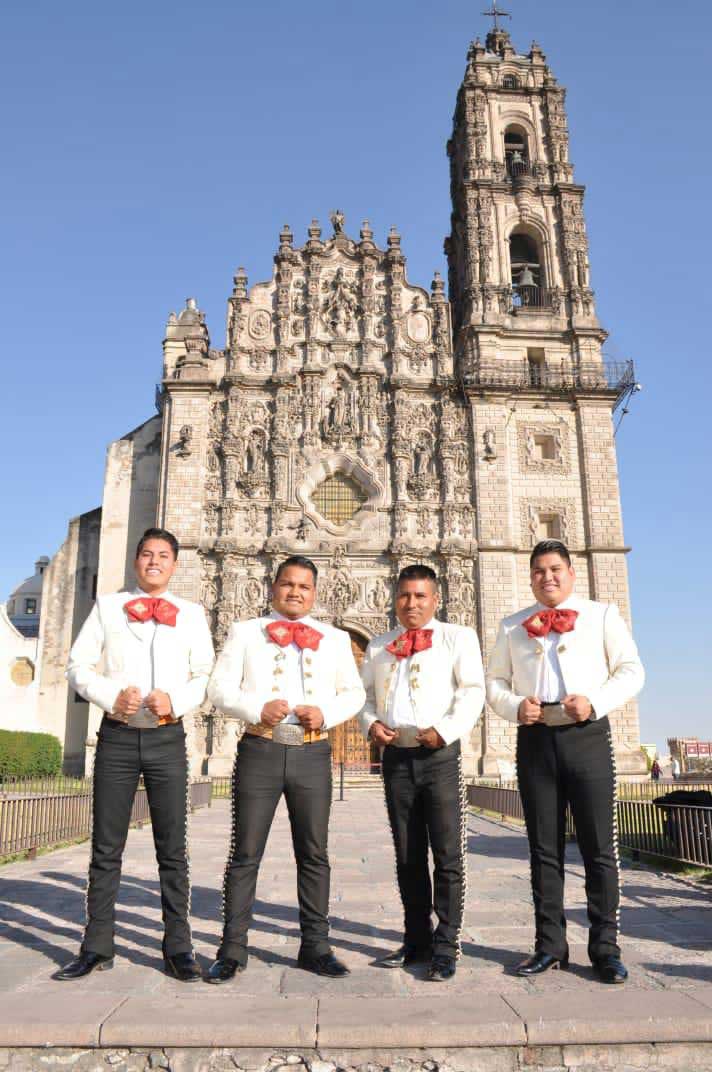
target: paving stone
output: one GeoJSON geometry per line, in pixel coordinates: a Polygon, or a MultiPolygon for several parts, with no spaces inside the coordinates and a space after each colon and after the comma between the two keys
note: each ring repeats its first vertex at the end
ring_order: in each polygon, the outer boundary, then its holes
{"type": "Polygon", "coordinates": [[[712,1041],[712,1017],[701,1004],[688,995],[671,991],[644,991],[627,985],[623,987],[600,987],[594,1002],[590,995],[579,991],[569,993],[564,1001],[556,1001],[545,995],[508,996],[506,1000],[525,1023],[529,1043],[533,1045],[654,1042],[663,1041],[712,1041]]]}
{"type": "Polygon", "coordinates": [[[27,993],[6,994],[0,1003],[0,1045],[8,1047],[27,1046],[95,1046],[99,1044],[101,1023],[126,999],[110,995],[84,994],[81,1000],[73,999],[65,988],[57,983],[53,992],[42,992],[40,999],[33,1000],[27,993]]]}
{"type": "Polygon", "coordinates": [[[129,998],[102,1024],[101,1041],[102,1046],[220,1046],[224,1047],[311,1046],[315,1044],[317,1009],[315,1000],[271,996],[267,998],[242,996],[236,1002],[235,997],[208,994],[178,996],[168,1004],[164,1000],[129,998]]]}
{"type": "Polygon", "coordinates": [[[479,994],[476,1002],[471,996],[394,998],[387,1002],[374,998],[365,998],[357,1003],[345,998],[324,997],[319,1004],[318,1046],[347,1046],[410,1047],[491,1045],[506,1038],[509,1046],[526,1041],[522,1024],[507,1003],[497,995],[479,994]]]}

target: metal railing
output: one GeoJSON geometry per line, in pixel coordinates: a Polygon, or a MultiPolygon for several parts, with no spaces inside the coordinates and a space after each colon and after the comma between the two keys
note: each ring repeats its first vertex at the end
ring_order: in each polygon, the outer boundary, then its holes
{"type": "MultiPolygon", "coordinates": [[[[642,791],[638,799],[633,799],[637,790],[658,789],[659,783],[618,783],[617,820],[619,846],[636,854],[642,853],[705,867],[712,867],[712,807],[683,804],[654,804],[652,799],[645,799],[642,791]]],[[[507,818],[524,821],[524,814],[519,791],[512,782],[501,786],[490,784],[472,784],[468,786],[468,802],[476,808],[500,815],[503,820],[507,818]]],[[[565,818],[567,834],[575,837],[575,827],[569,808],[565,818]]],[[[679,781],[663,785],[664,790],[670,784],[679,788],[679,781]]],[[[707,782],[695,787],[706,788],[707,782]]]]}
{"type": "Polygon", "coordinates": [[[544,390],[566,393],[579,390],[620,394],[634,383],[634,367],[632,361],[613,362],[609,361],[590,362],[530,363],[526,358],[519,360],[492,360],[480,362],[464,374],[465,386],[490,388],[497,387],[544,390]]]}
{"type": "Polygon", "coordinates": [[[505,161],[507,175],[511,178],[516,178],[520,176],[532,175],[532,166],[529,160],[523,157],[519,159],[515,159],[508,154],[505,161]]]}
{"type": "Polygon", "coordinates": [[[530,284],[512,284],[512,305],[515,310],[527,310],[550,309],[552,305],[552,297],[548,288],[530,284]]]}
{"type": "MultiPolygon", "coordinates": [[[[90,836],[91,827],[92,779],[66,778],[61,777],[54,779],[9,779],[0,783],[0,857],[25,852],[32,855],[39,849],[90,836]]],[[[212,793],[211,779],[197,779],[190,784],[190,811],[210,805],[212,793]]],[[[133,801],[130,821],[133,826],[151,820],[145,786],[140,782],[133,801]]]]}

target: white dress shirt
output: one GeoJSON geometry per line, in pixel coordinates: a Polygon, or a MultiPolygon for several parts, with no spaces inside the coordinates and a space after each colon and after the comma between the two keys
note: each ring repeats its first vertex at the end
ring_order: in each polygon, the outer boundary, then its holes
{"type": "MultiPolygon", "coordinates": [[[[540,663],[537,685],[536,697],[542,702],[559,703],[567,694],[564,679],[559,659],[558,650],[559,643],[564,635],[556,632],[552,629],[547,635],[539,638],[543,646],[544,656],[540,663]]],[[[574,609],[570,598],[565,600],[555,608],[550,608],[538,602],[536,610],[542,612],[551,609],[574,609]]]]}
{"type": "MultiPolygon", "coordinates": [[[[283,648],[275,643],[275,660],[281,662],[281,666],[277,668],[280,692],[272,698],[283,699],[289,704],[290,712],[283,721],[287,723],[298,724],[299,720],[294,712],[294,708],[306,704],[305,689],[305,675],[312,676],[311,649],[302,649],[293,641],[283,648]],[[305,661],[305,651],[309,661],[305,661]]],[[[317,621],[309,616],[298,619],[286,619],[273,611],[268,617],[273,621],[298,622],[316,630],[323,636],[324,632],[317,621]]]]}
{"type": "MultiPolygon", "coordinates": [[[[398,659],[393,689],[388,697],[387,706],[384,721],[387,726],[394,729],[402,727],[408,727],[412,728],[417,726],[417,717],[413,705],[410,684],[410,672],[414,662],[417,666],[419,656],[423,653],[416,653],[405,658],[398,659]]],[[[433,629],[432,618],[422,629],[433,629]]]]}

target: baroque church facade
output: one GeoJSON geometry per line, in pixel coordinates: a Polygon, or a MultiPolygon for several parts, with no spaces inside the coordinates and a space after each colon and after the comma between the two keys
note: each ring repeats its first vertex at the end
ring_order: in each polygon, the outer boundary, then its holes
{"type": "MultiPolygon", "coordinates": [[[[430,563],[442,580],[442,616],[477,628],[486,658],[502,616],[529,602],[528,555],[538,538],[558,536],[571,547],[581,595],[617,603],[629,618],[629,600],[612,413],[634,383],[631,363],[607,363],[590,280],[582,195],[569,159],[565,97],[537,44],[521,55],[498,27],[470,46],[449,146],[453,226],[447,239],[448,291],[437,272],[428,288],[410,282],[397,229],[379,246],[367,221],[353,235],[340,211],[333,213],[328,234],[313,220],[301,245],[287,225],[280,232],[272,279],[250,286],[244,269],[237,270],[228,302],[226,347],[213,349],[203,313],[192,299],[168,321],[157,416],[109,447],[102,508],[71,522],[68,538],[48,570],[41,636],[40,720],[63,740],[68,767],[82,768],[101,714],[67,693],[62,671],[69,645],[96,595],[131,582],[134,545],[143,528],[156,522],[176,533],[182,548],[174,589],[204,604],[219,649],[233,620],[263,614],[276,564],[289,553],[312,557],[320,572],[317,614],[350,632],[357,656],[371,637],[392,627],[392,585],[401,567],[414,561],[430,563]]],[[[516,729],[486,711],[463,750],[470,775],[511,777],[516,729]]],[[[230,769],[237,727],[207,707],[191,718],[190,735],[195,769],[220,774],[230,769]]],[[[620,772],[641,771],[637,707],[633,702],[611,717],[620,772]]],[[[334,735],[335,755],[353,767],[369,768],[376,760],[351,723],[334,735]]]]}

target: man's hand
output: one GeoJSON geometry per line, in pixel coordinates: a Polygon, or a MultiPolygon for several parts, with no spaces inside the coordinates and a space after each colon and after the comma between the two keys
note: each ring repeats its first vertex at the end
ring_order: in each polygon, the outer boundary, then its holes
{"type": "Polygon", "coordinates": [[[143,701],[146,708],[159,718],[164,718],[168,716],[172,716],[172,702],[170,696],[166,693],[158,689],[154,689],[143,701]]]}
{"type": "Polygon", "coordinates": [[[127,723],[129,716],[135,714],[141,706],[143,701],[140,690],[137,687],[131,686],[122,690],[119,694],[114,704],[113,710],[110,715],[113,719],[120,722],[127,723]]]}
{"type": "Polygon", "coordinates": [[[263,707],[261,714],[261,722],[268,727],[273,727],[282,721],[289,712],[289,706],[286,700],[281,699],[268,702],[263,707]]]}
{"type": "Polygon", "coordinates": [[[314,731],[320,729],[324,723],[324,717],[320,708],[312,705],[299,705],[294,707],[294,712],[303,728],[306,730],[314,731]]]}
{"type": "Polygon", "coordinates": [[[385,725],[381,720],[376,720],[371,726],[369,732],[370,740],[376,745],[384,747],[392,742],[396,735],[396,731],[385,725]]]}
{"type": "Polygon", "coordinates": [[[577,722],[582,722],[588,720],[593,712],[592,704],[587,697],[575,694],[569,694],[563,698],[561,702],[568,716],[577,722]]]}
{"type": "Polygon", "coordinates": [[[531,725],[542,721],[542,713],[539,700],[535,697],[527,697],[519,704],[518,715],[518,722],[523,725],[531,725]]]}
{"type": "Polygon", "coordinates": [[[416,734],[416,739],[420,745],[433,750],[444,747],[445,741],[433,727],[428,728],[420,731],[416,734]]]}

